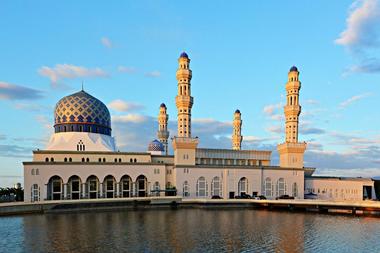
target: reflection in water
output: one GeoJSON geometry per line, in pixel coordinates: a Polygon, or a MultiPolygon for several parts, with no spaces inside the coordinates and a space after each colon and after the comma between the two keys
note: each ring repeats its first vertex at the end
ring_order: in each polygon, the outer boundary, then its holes
{"type": "Polygon", "coordinates": [[[1,229],[0,250],[7,252],[212,252],[233,252],[242,251],[267,252],[379,252],[380,246],[380,218],[310,214],[252,210],[247,209],[237,210],[182,209],[178,210],[164,210],[124,211],[66,214],[33,215],[20,217],[10,217],[0,218],[1,229]]]}

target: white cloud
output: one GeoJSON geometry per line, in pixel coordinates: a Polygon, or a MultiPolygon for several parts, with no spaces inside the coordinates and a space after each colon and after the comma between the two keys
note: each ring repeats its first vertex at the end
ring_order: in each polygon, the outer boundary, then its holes
{"type": "Polygon", "coordinates": [[[108,38],[107,37],[103,37],[101,38],[101,42],[105,47],[110,48],[114,47],[113,46],[113,45],[112,41],[108,38]]]}
{"type": "Polygon", "coordinates": [[[340,103],[339,107],[342,109],[346,108],[347,107],[353,103],[357,101],[367,97],[371,95],[371,93],[366,93],[362,94],[353,96],[346,100],[341,103],[340,103]]]}
{"type": "Polygon", "coordinates": [[[41,75],[49,78],[53,87],[57,87],[63,79],[71,79],[89,77],[106,77],[109,75],[105,71],[100,68],[94,68],[90,69],[85,67],[68,64],[58,64],[53,67],[42,66],[37,72],[41,75]]]}
{"type": "Polygon", "coordinates": [[[347,26],[345,30],[340,34],[339,38],[335,40],[335,43],[341,45],[348,47],[350,49],[361,49],[359,48],[378,46],[378,35],[379,29],[378,25],[380,21],[380,8],[378,0],[360,0],[362,1],[357,1],[352,5],[350,13],[346,21],[347,26]]]}
{"type": "Polygon", "coordinates": [[[119,66],[118,69],[119,72],[124,73],[132,74],[137,72],[137,69],[133,67],[119,66]]]}
{"type": "Polygon", "coordinates": [[[140,104],[126,101],[119,99],[111,101],[108,105],[108,107],[116,111],[122,112],[126,112],[140,110],[144,108],[144,106],[140,104]]]}
{"type": "Polygon", "coordinates": [[[265,106],[263,110],[264,114],[271,119],[275,121],[282,121],[284,118],[282,111],[283,105],[280,103],[276,104],[273,104],[265,106]]]}
{"type": "Polygon", "coordinates": [[[112,117],[113,122],[122,123],[142,123],[148,120],[149,119],[145,116],[138,114],[129,114],[125,115],[117,115],[112,117]]]}
{"type": "Polygon", "coordinates": [[[161,72],[160,72],[156,70],[154,71],[153,71],[145,73],[145,76],[148,77],[157,78],[161,76],[161,72]]]}

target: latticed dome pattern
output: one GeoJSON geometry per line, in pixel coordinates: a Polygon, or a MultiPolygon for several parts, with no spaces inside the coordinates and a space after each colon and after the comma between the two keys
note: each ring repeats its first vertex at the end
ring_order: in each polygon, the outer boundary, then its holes
{"type": "Polygon", "coordinates": [[[111,119],[110,114],[105,104],[100,101],[83,90],[63,98],[56,103],[54,118],[55,118],[55,132],[90,132],[111,135],[111,119]]]}
{"type": "Polygon", "coordinates": [[[163,144],[159,141],[157,140],[153,140],[153,141],[149,143],[148,150],[149,151],[157,151],[164,152],[165,149],[163,144]]]}

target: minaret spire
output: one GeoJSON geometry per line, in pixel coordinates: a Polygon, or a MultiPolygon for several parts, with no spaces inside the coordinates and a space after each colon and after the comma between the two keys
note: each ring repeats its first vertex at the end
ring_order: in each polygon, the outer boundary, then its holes
{"type": "Polygon", "coordinates": [[[179,67],[176,73],[176,78],[178,82],[178,94],[176,97],[176,105],[178,112],[178,131],[177,133],[178,137],[187,137],[191,138],[191,111],[193,103],[193,98],[191,95],[191,84],[192,72],[190,69],[190,60],[187,54],[183,52],[178,60],[179,67]]]}
{"type": "Polygon", "coordinates": [[[241,129],[242,123],[240,110],[237,109],[234,114],[233,126],[232,143],[232,149],[235,150],[241,150],[241,145],[243,137],[241,134],[241,129]]]}
{"type": "Polygon", "coordinates": [[[279,144],[277,148],[280,156],[280,167],[284,167],[303,168],[303,163],[304,153],[306,149],[306,142],[301,142],[303,143],[298,142],[299,124],[299,116],[301,112],[301,107],[299,103],[299,92],[301,88],[301,83],[299,80],[299,72],[296,66],[292,66],[288,74],[288,79],[286,84],[287,100],[285,107],[284,105],[285,123],[285,143],[279,144]]]}
{"type": "Polygon", "coordinates": [[[168,155],[168,141],[169,133],[168,128],[167,130],[169,115],[168,117],[166,105],[163,103],[160,105],[160,109],[158,117],[158,121],[159,127],[158,126],[157,136],[160,142],[164,145],[165,149],[165,154],[168,155]]]}

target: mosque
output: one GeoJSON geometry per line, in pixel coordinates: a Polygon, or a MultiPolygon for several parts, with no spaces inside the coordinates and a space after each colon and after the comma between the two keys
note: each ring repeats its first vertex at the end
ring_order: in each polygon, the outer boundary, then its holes
{"type": "Polygon", "coordinates": [[[361,200],[365,198],[374,198],[374,182],[370,179],[313,177],[314,168],[304,168],[304,154],[307,144],[298,140],[300,112],[299,95],[301,86],[298,69],[294,66],[290,69],[285,87],[287,100],[284,107],[285,121],[285,141],[278,145],[279,166],[271,165],[271,150],[242,150],[242,113],[237,109],[233,115],[233,127],[231,149],[198,148],[200,138],[192,136],[191,119],[191,112],[194,102],[191,92],[192,73],[189,56],[185,52],[180,55],[176,74],[178,93],[175,99],[178,127],[176,135],[169,134],[167,108],[165,104],[159,106],[157,139],[149,143],[147,152],[119,152],[115,144],[115,140],[112,136],[111,116],[105,104],[83,90],[62,98],[56,105],[54,113],[54,132],[45,150],[33,150],[33,161],[24,161],[24,199],[28,202],[51,200],[143,197],[150,196],[180,196],[184,198],[213,198],[217,197],[227,199],[249,195],[254,196],[263,195],[270,200],[287,194],[297,199],[303,199],[306,194],[311,194],[323,199],[346,200],[361,200]],[[173,146],[174,155],[168,153],[168,144],[173,146]]]}

